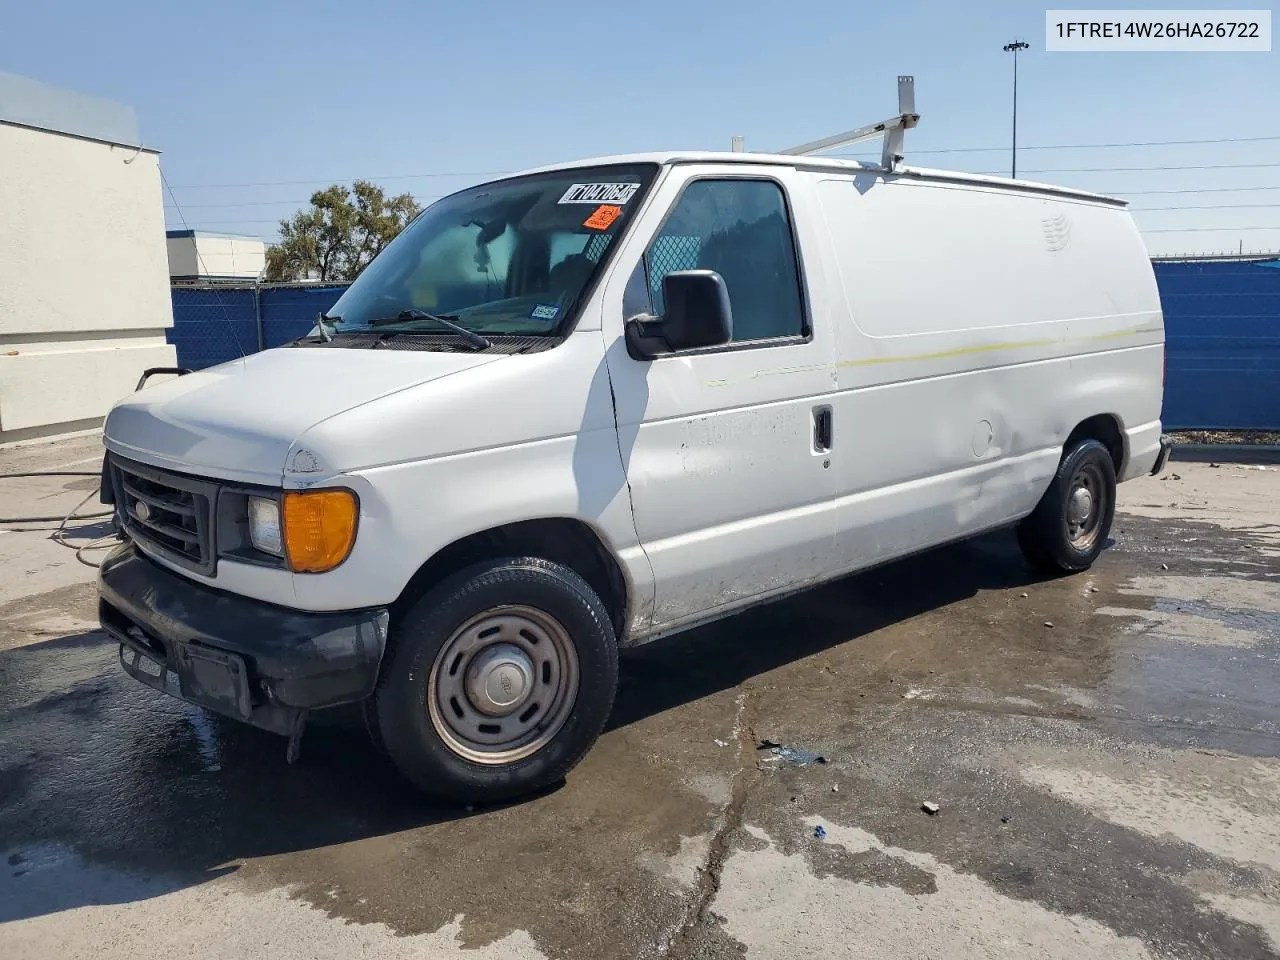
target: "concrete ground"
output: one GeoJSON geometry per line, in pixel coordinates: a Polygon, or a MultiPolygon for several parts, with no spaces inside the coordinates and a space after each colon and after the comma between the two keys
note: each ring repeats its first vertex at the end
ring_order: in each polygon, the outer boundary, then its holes
{"type": "MultiPolygon", "coordinates": [[[[404,958],[821,957],[1199,958],[1280,956],[1280,469],[1174,462],[1164,476],[1124,485],[1112,544],[1091,573],[1047,581],[1031,576],[1005,533],[896,564],[627,655],[616,714],[598,746],[557,792],[504,808],[454,811],[425,804],[345,729],[309,729],[300,765],[285,766],[283,740],[205,714],[128,680],[96,623],[91,570],[49,539],[49,526],[0,532],[0,957],[19,958],[404,958]],[[827,762],[800,764],[760,746],[764,740],[822,754],[827,762]]],[[[0,515],[68,510],[92,485],[92,479],[0,480],[0,515]]],[[[93,470],[99,453],[92,440],[0,451],[0,472],[63,464],[93,470]]]]}

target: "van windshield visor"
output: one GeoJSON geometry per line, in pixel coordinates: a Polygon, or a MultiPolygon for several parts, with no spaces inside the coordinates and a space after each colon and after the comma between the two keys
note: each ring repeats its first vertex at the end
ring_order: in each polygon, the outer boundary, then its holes
{"type": "Polygon", "coordinates": [[[382,251],[329,310],[334,334],[397,333],[427,336],[449,334],[440,324],[423,323],[423,315],[443,316],[460,327],[481,335],[549,336],[565,331],[656,174],[656,164],[579,168],[491,183],[461,191],[430,206],[382,251]]]}

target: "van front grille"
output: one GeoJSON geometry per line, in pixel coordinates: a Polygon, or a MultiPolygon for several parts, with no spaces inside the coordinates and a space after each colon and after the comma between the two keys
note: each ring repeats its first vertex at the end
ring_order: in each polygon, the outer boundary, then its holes
{"type": "Polygon", "coordinates": [[[216,562],[213,515],[217,497],[218,484],[146,466],[113,456],[111,460],[112,480],[120,521],[131,538],[179,566],[207,575],[214,574],[216,562]]]}

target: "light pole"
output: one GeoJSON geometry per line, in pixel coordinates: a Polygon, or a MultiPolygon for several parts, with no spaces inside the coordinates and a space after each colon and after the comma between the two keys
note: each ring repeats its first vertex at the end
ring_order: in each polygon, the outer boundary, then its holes
{"type": "Polygon", "coordinates": [[[1029,44],[1020,40],[1004,45],[1003,51],[1013,53],[1013,108],[1011,177],[1016,179],[1016,150],[1017,138],[1016,134],[1017,118],[1017,67],[1018,53],[1029,48],[1029,44]]]}

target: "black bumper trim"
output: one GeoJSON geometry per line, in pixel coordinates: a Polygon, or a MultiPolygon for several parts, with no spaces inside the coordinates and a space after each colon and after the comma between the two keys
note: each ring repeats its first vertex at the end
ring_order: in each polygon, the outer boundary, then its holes
{"type": "Polygon", "coordinates": [[[1150,475],[1154,476],[1160,474],[1164,469],[1170,457],[1172,450],[1172,441],[1167,437],[1162,436],[1160,439],[1160,450],[1150,475]]]}
{"type": "Polygon", "coordinates": [[[99,570],[100,620],[104,630],[121,644],[121,662],[127,673],[151,687],[265,728],[285,733],[297,712],[364,700],[373,692],[386,645],[389,615],[385,607],[337,613],[312,613],[276,606],[196,584],[165,569],[141,554],[131,543],[112,551],[99,570]],[[218,687],[219,662],[225,666],[225,690],[218,687]]]}

